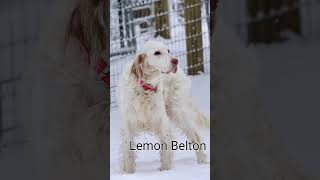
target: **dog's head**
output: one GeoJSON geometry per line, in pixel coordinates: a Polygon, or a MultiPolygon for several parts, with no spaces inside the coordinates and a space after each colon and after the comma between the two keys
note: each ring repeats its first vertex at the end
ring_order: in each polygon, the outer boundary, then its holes
{"type": "Polygon", "coordinates": [[[170,54],[170,50],[166,45],[161,42],[157,41],[148,41],[145,45],[143,50],[137,55],[134,61],[134,63],[132,67],[132,72],[138,79],[143,77],[144,74],[159,73],[157,74],[163,73],[167,74],[172,72],[176,74],[178,64],[178,60],[173,56],[170,54]]]}

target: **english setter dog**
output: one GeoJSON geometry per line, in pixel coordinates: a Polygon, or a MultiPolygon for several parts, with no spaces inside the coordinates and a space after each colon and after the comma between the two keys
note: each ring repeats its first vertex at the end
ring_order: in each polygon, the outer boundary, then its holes
{"type": "MultiPolygon", "coordinates": [[[[160,170],[168,170],[172,168],[173,154],[172,148],[173,132],[172,123],[181,129],[192,143],[201,143],[198,125],[208,125],[208,120],[198,109],[192,101],[190,92],[191,82],[178,65],[178,59],[171,55],[168,47],[163,43],[156,41],[148,41],[141,52],[136,55],[133,61],[129,62],[125,68],[119,84],[120,100],[120,107],[123,120],[123,126],[121,130],[121,163],[121,171],[124,173],[135,173],[135,152],[129,149],[134,143],[134,138],[140,132],[150,132],[154,134],[158,137],[161,144],[165,143],[169,148],[160,150],[160,157],[161,165],[160,170]]],[[[196,151],[197,161],[200,164],[206,163],[206,154],[201,150],[196,151]]]]}

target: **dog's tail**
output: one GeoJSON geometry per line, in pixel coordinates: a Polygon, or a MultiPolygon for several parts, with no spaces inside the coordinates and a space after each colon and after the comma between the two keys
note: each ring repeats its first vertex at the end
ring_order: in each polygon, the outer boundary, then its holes
{"type": "Polygon", "coordinates": [[[198,108],[198,107],[193,104],[192,105],[194,110],[196,114],[195,117],[196,124],[200,127],[208,129],[210,128],[210,121],[198,108]]]}

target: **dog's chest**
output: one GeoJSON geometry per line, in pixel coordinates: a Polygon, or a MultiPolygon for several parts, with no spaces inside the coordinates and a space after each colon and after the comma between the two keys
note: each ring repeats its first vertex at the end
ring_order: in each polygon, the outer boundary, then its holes
{"type": "Polygon", "coordinates": [[[145,115],[153,114],[153,113],[157,111],[160,105],[163,104],[163,100],[162,99],[158,94],[153,92],[150,92],[146,93],[145,92],[138,94],[137,97],[138,102],[137,102],[141,108],[140,111],[141,112],[145,115]]]}
{"type": "Polygon", "coordinates": [[[157,118],[160,113],[161,109],[161,106],[165,106],[164,105],[163,99],[159,95],[157,91],[157,93],[151,92],[145,93],[147,92],[145,92],[137,94],[138,106],[141,109],[137,110],[139,115],[140,116],[136,118],[138,129],[140,129],[144,131],[154,131],[154,128],[159,127],[159,118],[157,118]]]}
{"type": "Polygon", "coordinates": [[[155,106],[158,100],[157,101],[158,97],[157,94],[154,92],[142,92],[137,94],[139,101],[140,99],[140,105],[141,103],[142,107],[149,108],[153,108],[153,106],[155,106]]]}

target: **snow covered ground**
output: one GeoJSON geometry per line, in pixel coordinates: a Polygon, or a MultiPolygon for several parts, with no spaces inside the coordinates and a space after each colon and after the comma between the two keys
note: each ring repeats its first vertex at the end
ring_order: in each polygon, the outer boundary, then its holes
{"type": "MultiPolygon", "coordinates": [[[[137,152],[136,164],[137,166],[135,174],[124,175],[119,173],[119,150],[120,138],[121,116],[117,107],[110,110],[110,141],[110,171],[112,180],[129,180],[154,179],[152,180],[163,179],[169,180],[174,179],[195,180],[202,179],[200,180],[210,179],[210,164],[198,165],[196,161],[196,154],[192,151],[175,151],[174,169],[167,171],[159,171],[160,164],[159,153],[158,151],[141,151],[137,152]]],[[[192,95],[202,111],[210,118],[210,78],[208,73],[192,77],[192,95]]],[[[209,130],[205,130],[202,132],[207,149],[206,151],[208,162],[210,161],[210,143],[209,130]]],[[[157,142],[156,138],[147,134],[142,134],[134,140],[137,142],[157,142]]],[[[186,140],[186,138],[180,131],[175,134],[177,141],[182,142],[186,140]]]]}

